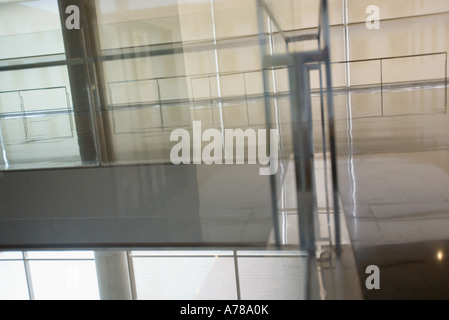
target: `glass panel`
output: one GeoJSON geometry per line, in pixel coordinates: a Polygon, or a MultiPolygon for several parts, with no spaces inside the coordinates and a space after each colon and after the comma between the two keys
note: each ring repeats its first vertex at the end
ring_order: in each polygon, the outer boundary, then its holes
{"type": "Polygon", "coordinates": [[[244,73],[245,80],[246,86],[246,92],[247,96],[258,95],[262,95],[264,91],[263,82],[263,76],[261,71],[256,71],[254,72],[248,72],[244,73]]]}
{"type": "Polygon", "coordinates": [[[224,122],[227,128],[243,128],[249,126],[249,119],[247,105],[246,101],[238,102],[240,101],[231,101],[223,104],[223,110],[224,122]]]}
{"type": "Polygon", "coordinates": [[[157,0],[151,2],[144,0],[134,0],[131,2],[121,0],[116,2],[115,7],[109,6],[106,10],[106,6],[102,3],[98,6],[100,9],[98,17],[100,28],[101,44],[103,49],[109,49],[170,43],[171,42],[177,42],[182,40],[181,30],[179,27],[178,10],[176,1],[157,0]]]}
{"type": "Polygon", "coordinates": [[[12,262],[0,261],[0,300],[27,300],[29,299],[27,282],[25,273],[24,264],[22,261],[12,262]]]}
{"type": "MultiPolygon", "coordinates": [[[[67,66],[54,66],[4,71],[0,71],[0,131],[2,151],[2,161],[0,161],[0,169],[24,169],[50,167],[65,167],[76,166],[81,164],[74,120],[71,107],[71,91],[67,66]]],[[[40,0],[38,1],[17,1],[0,4],[0,45],[3,49],[0,55],[0,59],[11,59],[2,61],[2,66],[16,66],[27,63],[35,62],[52,63],[52,61],[62,61],[61,55],[65,52],[59,13],[58,2],[54,0],[40,0]]]]}
{"type": "MultiPolygon", "coordinates": [[[[316,0],[269,0],[270,7],[279,24],[283,30],[290,30],[312,28],[318,26],[318,18],[320,3],[320,1],[316,0]]],[[[342,24],[342,0],[328,0],[330,25],[342,24]]]]}
{"type": "Polygon", "coordinates": [[[67,94],[70,94],[70,83],[67,71],[67,67],[61,66],[54,66],[56,67],[36,68],[23,70],[7,71],[0,72],[0,78],[1,92],[21,91],[19,92],[26,100],[27,105],[34,106],[27,111],[67,107],[67,94]],[[37,101],[33,101],[33,95],[39,98],[37,101]],[[32,104],[41,102],[38,107],[32,104]],[[47,101],[48,97],[51,99],[47,101]]]}
{"type": "Polygon", "coordinates": [[[189,99],[189,96],[187,88],[187,82],[185,77],[176,77],[172,78],[159,79],[160,97],[162,101],[178,100],[189,99]]]}
{"type": "Polygon", "coordinates": [[[0,252],[0,260],[12,260],[21,259],[23,258],[22,253],[23,252],[0,252]]]}
{"type": "Polygon", "coordinates": [[[351,107],[350,111],[353,118],[376,117],[383,116],[383,105],[382,96],[381,92],[371,92],[367,93],[354,93],[350,95],[351,101],[351,107]]]}
{"type": "Polygon", "coordinates": [[[186,250],[159,250],[157,251],[132,251],[131,253],[133,257],[152,257],[159,256],[157,257],[163,256],[180,257],[203,256],[214,257],[233,256],[233,251],[218,251],[196,250],[192,251],[186,250]]]}
{"type": "Polygon", "coordinates": [[[423,0],[397,0],[393,1],[385,0],[377,0],[375,3],[370,0],[348,0],[349,16],[349,22],[365,22],[369,15],[366,11],[367,7],[374,4],[379,8],[381,19],[391,19],[412,16],[445,12],[449,11],[449,3],[444,0],[435,0],[431,1],[423,0]]]}
{"type": "Polygon", "coordinates": [[[243,46],[236,47],[230,48],[223,48],[218,51],[218,65],[220,73],[231,73],[235,72],[248,71],[259,70],[262,62],[260,58],[260,49],[257,42],[254,40],[249,41],[243,46]],[[249,56],[252,59],[248,59],[249,56]]]}
{"type": "Polygon", "coordinates": [[[206,103],[195,103],[193,106],[193,110],[192,119],[194,119],[194,121],[201,121],[202,125],[206,128],[211,128],[218,127],[218,124],[215,124],[214,114],[212,109],[212,105],[210,103],[204,102],[206,103]]]}
{"type": "Polygon", "coordinates": [[[162,107],[163,119],[163,128],[170,128],[174,129],[178,128],[189,127],[192,125],[190,105],[189,103],[180,104],[176,103],[177,104],[169,104],[162,107]]]}
{"type": "Polygon", "coordinates": [[[349,62],[351,86],[356,86],[379,85],[381,82],[382,72],[381,68],[382,68],[382,60],[375,60],[371,61],[349,62]]]}
{"type": "Polygon", "coordinates": [[[148,131],[152,129],[162,129],[162,119],[161,110],[160,106],[139,106],[141,107],[127,108],[114,108],[112,114],[113,130],[114,134],[121,134],[136,133],[141,132],[148,131]]]}
{"type": "Polygon", "coordinates": [[[115,106],[120,105],[125,105],[135,103],[145,103],[158,102],[160,99],[158,89],[158,84],[157,80],[140,80],[136,81],[132,81],[110,82],[109,85],[110,99],[110,103],[115,106]]]}
{"type": "Polygon", "coordinates": [[[367,30],[365,24],[353,25],[349,26],[349,54],[350,60],[391,57],[404,56],[427,53],[447,52],[449,48],[449,42],[446,40],[449,33],[449,14],[445,13],[434,16],[426,16],[381,22],[381,26],[379,30],[367,30]]]}
{"type": "MultiPolygon", "coordinates": [[[[74,170],[43,170],[5,174],[1,201],[5,219],[15,217],[0,226],[13,230],[28,230],[28,221],[36,219],[35,211],[43,214],[27,235],[38,238],[40,244],[47,244],[59,237],[43,230],[58,232],[70,243],[77,242],[103,244],[125,241],[127,245],[183,243],[218,244],[248,243],[265,246],[273,229],[271,196],[273,180],[261,174],[262,164],[247,166],[198,166],[198,158],[211,160],[211,153],[193,152],[208,144],[203,137],[204,129],[215,127],[216,154],[225,150],[223,132],[228,129],[266,130],[266,122],[261,52],[256,2],[235,0],[179,1],[116,0],[112,3],[98,0],[97,8],[85,7],[82,13],[99,19],[82,19],[88,29],[100,32],[91,37],[76,30],[68,31],[58,25],[43,31],[60,31],[63,36],[68,60],[66,67],[59,54],[46,61],[45,66],[55,62],[64,66],[28,68],[16,60],[12,71],[1,65],[0,82],[0,126],[2,152],[1,169],[57,168],[67,166],[96,166],[74,170]],[[185,166],[173,166],[173,148],[182,138],[186,139],[185,166]],[[17,203],[6,194],[18,194],[30,200],[25,203],[17,203]],[[202,131],[192,124],[194,119],[201,121],[202,131]],[[110,232],[124,227],[132,232],[110,232]],[[85,60],[85,54],[92,54],[92,59],[85,60]],[[181,135],[172,134],[178,128],[181,135]]],[[[275,125],[284,135],[287,151],[282,153],[283,161],[291,156],[291,110],[287,94],[291,90],[286,69],[282,67],[269,75],[269,89],[279,95],[268,100],[269,111],[275,125]]],[[[284,31],[294,35],[298,28],[316,28],[319,1],[283,1],[271,3],[284,31]]],[[[269,34],[270,43],[265,49],[272,54],[285,53],[286,47],[277,26],[271,25],[265,12],[262,23],[269,34]]],[[[337,24],[332,30],[332,60],[345,61],[343,27],[337,24]]],[[[341,1],[332,0],[332,24],[341,22],[341,1]]],[[[343,86],[346,68],[336,63],[335,86],[343,86]]],[[[244,147],[243,154],[257,143],[259,151],[268,146],[264,141],[236,144],[235,149],[244,147]]],[[[12,243],[24,232],[11,232],[3,244],[12,243]]],[[[33,33],[41,32],[38,26],[32,26],[33,33]]],[[[50,53],[65,53],[51,47],[50,53]]],[[[18,6],[27,7],[26,3],[19,2],[18,6]]],[[[299,43],[296,49],[305,49],[299,43]]],[[[55,41],[62,45],[62,38],[55,41]]]]}
{"type": "Polygon", "coordinates": [[[205,75],[216,74],[217,70],[217,64],[215,52],[211,46],[209,50],[199,50],[192,45],[192,47],[186,46],[184,50],[185,74],[193,78],[198,77],[201,75],[205,75]]]}
{"type": "Polygon", "coordinates": [[[35,299],[38,300],[98,300],[99,296],[95,265],[95,262],[91,261],[29,261],[35,299]]]}
{"type": "Polygon", "coordinates": [[[38,0],[36,1],[17,1],[0,4],[0,46],[2,49],[0,52],[0,60],[2,59],[64,53],[64,48],[61,30],[58,5],[56,0],[38,0]]]}
{"type": "Polygon", "coordinates": [[[221,93],[222,97],[246,97],[246,85],[244,75],[243,73],[234,74],[224,75],[220,76],[220,81],[221,93]]]}
{"type": "Polygon", "coordinates": [[[392,91],[384,92],[384,115],[399,115],[422,114],[432,114],[444,112],[446,109],[446,98],[444,89],[414,89],[416,90],[392,91]]]}
{"type": "Polygon", "coordinates": [[[178,8],[180,20],[182,37],[184,42],[203,40],[205,40],[213,38],[214,27],[213,27],[212,4],[210,1],[200,1],[178,0],[178,8]]]}
{"type": "Polygon", "coordinates": [[[263,100],[252,100],[248,102],[249,122],[252,125],[257,126],[264,125],[266,122],[266,117],[265,104],[263,100]]]}
{"type": "Polygon", "coordinates": [[[254,35],[258,34],[257,14],[256,7],[253,2],[249,1],[231,0],[213,0],[216,35],[217,38],[223,38],[238,37],[248,35],[254,35]]]}
{"type": "Polygon", "coordinates": [[[42,260],[65,259],[71,260],[76,259],[94,259],[94,253],[91,251],[29,251],[25,253],[27,259],[42,260]]]}
{"type": "Polygon", "coordinates": [[[240,250],[236,252],[239,258],[246,257],[278,257],[282,258],[289,257],[305,257],[306,255],[305,253],[298,251],[287,251],[289,250],[281,251],[260,250],[256,251],[240,250]]]}
{"type": "Polygon", "coordinates": [[[212,97],[211,88],[211,77],[207,76],[208,77],[202,77],[192,78],[191,80],[191,84],[193,92],[193,99],[196,100],[200,100],[209,99],[212,97]]]}
{"type": "Polygon", "coordinates": [[[307,258],[291,257],[283,258],[256,258],[252,257],[248,258],[239,257],[238,262],[239,266],[240,284],[241,295],[243,300],[301,300],[305,298],[305,274],[307,258]]]}
{"type": "Polygon", "coordinates": [[[137,298],[143,300],[232,300],[237,298],[234,262],[233,258],[133,258],[134,272],[136,281],[137,293],[137,298]]]}
{"type": "Polygon", "coordinates": [[[20,97],[20,95],[18,91],[15,91],[11,92],[0,92],[0,111],[2,114],[7,113],[16,112],[14,113],[20,112],[22,111],[20,97]]]}
{"type": "Polygon", "coordinates": [[[383,80],[385,84],[397,82],[420,82],[432,80],[439,80],[447,78],[445,69],[446,65],[446,54],[437,54],[433,55],[426,55],[414,57],[408,57],[393,59],[382,60],[383,80]]]}

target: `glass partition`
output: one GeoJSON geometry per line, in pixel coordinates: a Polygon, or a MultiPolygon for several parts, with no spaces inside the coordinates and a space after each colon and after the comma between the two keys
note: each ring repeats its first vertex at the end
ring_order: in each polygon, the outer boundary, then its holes
{"type": "MultiPolygon", "coordinates": [[[[29,55],[5,51],[0,62],[0,140],[2,149],[0,181],[1,204],[0,243],[6,249],[91,248],[237,248],[292,250],[315,258],[317,241],[330,246],[339,244],[338,199],[334,133],[335,118],[333,87],[345,88],[347,67],[340,1],[245,1],[223,0],[187,1],[143,0],[91,1],[80,4],[80,29],[66,27],[68,0],[1,3],[2,12],[26,17],[32,15],[38,22],[49,19],[48,26],[0,33],[1,47],[29,39],[29,55]],[[322,238],[320,233],[319,215],[325,210],[328,226],[334,213],[334,229],[322,238]],[[321,176],[314,161],[315,154],[320,154],[321,176]],[[16,194],[28,200],[17,204],[16,194]],[[324,205],[318,209],[317,198],[324,205]],[[318,196],[317,185],[323,185],[318,196]]],[[[315,270],[315,260],[288,260],[264,259],[268,268],[315,270]]],[[[295,289],[278,273],[262,284],[268,287],[281,282],[280,288],[292,293],[295,289]]],[[[238,256],[247,285],[254,281],[249,272],[255,261],[238,256]]],[[[228,259],[218,263],[209,257],[201,265],[216,264],[218,269],[233,271],[228,259]]],[[[296,298],[311,297],[317,293],[306,280],[307,293],[295,291],[296,298]]],[[[258,298],[257,291],[240,291],[241,298],[258,298]]],[[[135,267],[148,268],[146,260],[138,256],[135,267]]],[[[212,277],[211,284],[227,282],[227,277],[212,277]]],[[[46,269],[45,264],[32,262],[36,270],[46,269]]],[[[185,262],[196,269],[196,260],[185,262]]]]}

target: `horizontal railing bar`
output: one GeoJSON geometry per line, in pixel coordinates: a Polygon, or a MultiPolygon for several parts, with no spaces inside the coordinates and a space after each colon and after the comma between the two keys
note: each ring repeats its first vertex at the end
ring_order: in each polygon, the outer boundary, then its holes
{"type": "Polygon", "coordinates": [[[318,40],[319,38],[319,34],[315,33],[311,34],[297,35],[295,36],[287,37],[286,41],[290,43],[291,42],[298,42],[303,41],[318,40]]]}

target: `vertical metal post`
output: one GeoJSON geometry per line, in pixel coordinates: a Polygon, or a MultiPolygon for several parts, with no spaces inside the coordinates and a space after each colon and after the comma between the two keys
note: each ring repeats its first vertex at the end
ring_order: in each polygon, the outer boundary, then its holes
{"type": "Polygon", "coordinates": [[[136,279],[134,269],[133,259],[132,255],[130,251],[128,251],[126,252],[128,265],[130,284],[132,297],[132,300],[136,300],[138,299],[137,292],[136,283],[136,279]]]}
{"type": "Polygon", "coordinates": [[[242,300],[241,293],[240,279],[239,270],[238,257],[238,253],[235,249],[233,253],[234,258],[234,262],[235,274],[236,284],[237,300],[242,300]]]}
{"type": "Polygon", "coordinates": [[[8,170],[10,165],[9,162],[7,154],[6,146],[5,141],[3,135],[3,131],[1,121],[1,116],[0,119],[0,144],[2,155],[2,159],[4,163],[5,169],[6,170],[8,170]]]}
{"type": "Polygon", "coordinates": [[[23,98],[21,94],[21,91],[18,91],[19,98],[20,102],[20,105],[22,113],[22,118],[24,129],[25,134],[25,138],[28,142],[29,138],[29,132],[27,123],[26,114],[23,98]]]}
{"type": "Polygon", "coordinates": [[[67,110],[69,119],[71,134],[72,139],[74,136],[74,132],[73,117],[72,113],[73,109],[70,106],[70,100],[69,93],[66,86],[65,88],[64,86],[65,90],[67,105],[67,110]]]}
{"type": "Polygon", "coordinates": [[[117,126],[115,112],[115,105],[113,99],[112,91],[109,82],[108,87],[108,91],[110,100],[110,104],[112,112],[112,120],[113,118],[112,125],[112,131],[115,135],[117,132],[117,126]]]}
{"type": "Polygon", "coordinates": [[[445,60],[445,110],[446,114],[448,110],[448,75],[448,59],[447,57],[448,55],[446,51],[445,55],[446,59],[445,60]]]}
{"type": "Polygon", "coordinates": [[[380,59],[380,75],[381,97],[381,115],[383,118],[384,114],[384,96],[383,79],[383,59],[380,59]]]}
{"type": "Polygon", "coordinates": [[[315,241],[314,218],[315,208],[314,190],[313,139],[311,118],[310,97],[310,82],[308,70],[306,70],[304,59],[302,54],[296,54],[294,58],[295,64],[295,68],[290,68],[289,73],[290,83],[292,87],[292,101],[291,106],[294,153],[296,176],[298,213],[300,244],[301,250],[307,251],[311,256],[315,256],[315,241]]]}
{"type": "MultiPolygon", "coordinates": [[[[263,0],[257,0],[257,11],[258,25],[259,35],[260,57],[263,67],[262,71],[264,92],[265,111],[266,117],[267,126],[267,130],[272,130],[272,121],[270,104],[269,97],[270,99],[268,80],[264,70],[265,66],[264,60],[266,55],[267,41],[264,30],[264,11],[263,0]]],[[[277,249],[281,249],[281,242],[280,227],[278,213],[277,192],[277,188],[276,175],[271,175],[270,177],[272,209],[273,219],[274,237],[275,245],[277,249]]],[[[267,134],[267,150],[271,149],[270,148],[270,134],[267,134]]]]}
{"type": "MultiPolygon", "coordinates": [[[[212,94],[212,89],[211,76],[208,76],[209,88],[210,98],[209,96],[210,107],[212,118],[212,125],[214,129],[215,127],[215,119],[214,110],[212,94]]],[[[224,136],[223,137],[224,139],[224,136]]]]}
{"type": "MultiPolygon", "coordinates": [[[[220,73],[217,43],[216,27],[215,20],[215,10],[213,2],[214,0],[210,0],[211,8],[212,28],[214,48],[215,69],[216,75],[217,89],[219,108],[220,122],[222,135],[223,147],[224,145],[225,134],[224,119],[224,115],[222,98],[221,87],[220,73]]],[[[226,153],[225,148],[223,148],[224,154],[226,153]]]]}
{"type": "Polygon", "coordinates": [[[248,101],[247,86],[245,73],[243,71],[242,76],[243,76],[244,88],[245,98],[246,108],[247,122],[248,128],[250,125],[250,119],[249,108],[248,101]]]}
{"type": "Polygon", "coordinates": [[[35,300],[34,290],[32,280],[31,272],[28,258],[26,252],[22,252],[22,257],[24,265],[25,274],[26,278],[28,292],[30,300],[35,300]]]}
{"type": "Polygon", "coordinates": [[[332,77],[330,59],[330,38],[329,29],[330,31],[328,12],[328,0],[322,0],[322,14],[324,46],[323,53],[323,57],[325,62],[326,74],[327,101],[328,107],[329,135],[331,158],[333,189],[335,238],[335,247],[337,256],[341,256],[341,240],[340,221],[339,198],[339,184],[337,162],[337,157],[335,119],[333,97],[332,77]]]}
{"type": "Polygon", "coordinates": [[[157,88],[158,92],[158,100],[160,112],[161,126],[162,131],[164,131],[164,122],[163,115],[162,104],[161,93],[160,88],[159,79],[156,79],[157,88]]]}
{"type": "Polygon", "coordinates": [[[326,138],[327,134],[326,125],[325,114],[324,101],[323,78],[321,61],[318,65],[319,73],[320,97],[321,121],[321,128],[323,137],[322,138],[322,142],[324,174],[325,194],[325,198],[327,219],[329,238],[330,244],[331,246],[333,242],[332,238],[332,234],[330,224],[330,205],[329,196],[328,175],[327,152],[327,145],[326,138]]]}

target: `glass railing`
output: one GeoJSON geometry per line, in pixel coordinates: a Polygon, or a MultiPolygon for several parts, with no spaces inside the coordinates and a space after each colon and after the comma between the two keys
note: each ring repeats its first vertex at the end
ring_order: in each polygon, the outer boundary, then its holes
{"type": "MultiPolygon", "coordinates": [[[[92,35],[93,26],[82,26],[76,36],[63,29],[61,40],[57,31],[49,33],[60,46],[63,42],[67,52],[64,61],[59,53],[4,60],[0,64],[0,79],[11,84],[0,91],[0,110],[2,154],[1,201],[3,210],[0,231],[2,247],[8,249],[91,248],[241,248],[258,250],[275,249],[281,254],[294,251],[304,262],[305,281],[299,296],[303,298],[317,298],[316,240],[319,227],[315,173],[313,132],[317,130],[323,137],[325,195],[337,201],[335,162],[335,144],[333,140],[333,98],[330,71],[330,49],[327,1],[323,0],[320,12],[322,26],[315,25],[315,36],[311,39],[304,37],[304,31],[283,26],[286,7],[279,11],[274,2],[258,1],[244,4],[232,0],[206,2],[207,8],[199,15],[210,20],[209,33],[199,38],[192,37],[194,31],[180,27],[192,23],[192,15],[178,13],[186,8],[166,6],[166,16],[127,22],[118,21],[99,25],[98,35],[92,35]],[[296,80],[295,75],[307,76],[313,70],[320,72],[319,94],[322,125],[318,129],[312,125],[312,87],[296,80]],[[318,43],[312,51],[293,45],[304,40],[318,43]],[[18,194],[28,201],[18,204],[13,195],[18,194]]],[[[326,213],[329,222],[332,207],[336,234],[328,234],[328,246],[339,245],[338,205],[327,200],[326,213]]],[[[246,258],[236,257],[243,276],[246,258]]]]}
{"type": "MultiPolygon", "coordinates": [[[[195,39],[180,32],[180,23],[193,20],[189,14],[173,15],[99,25],[98,43],[94,42],[88,26],[82,26],[75,37],[64,29],[48,33],[59,45],[64,44],[67,52],[63,60],[60,52],[2,60],[0,64],[0,116],[2,155],[0,162],[4,189],[2,201],[4,226],[17,231],[4,237],[3,247],[106,247],[119,244],[124,247],[169,246],[232,246],[258,248],[289,246],[296,247],[298,241],[285,239],[281,244],[273,234],[273,209],[269,177],[263,173],[269,169],[287,175],[286,162],[281,154],[279,164],[265,140],[273,138],[267,128],[265,98],[277,105],[272,115],[288,126],[290,122],[287,68],[269,69],[273,77],[269,87],[264,87],[259,45],[256,2],[242,6],[234,2],[211,1],[200,15],[210,19],[213,31],[205,38],[195,39]],[[234,13],[233,5],[241,6],[242,12],[255,14],[249,19],[253,24],[245,33],[229,34],[227,18],[234,13]],[[18,205],[8,194],[18,193],[31,200],[18,205]],[[173,43],[165,43],[164,28],[169,23],[173,43]],[[36,228],[25,237],[23,221],[28,221],[36,228]],[[185,135],[188,147],[179,147],[185,154],[173,152],[185,135]],[[162,38],[151,38],[150,43],[145,35],[159,32],[162,38]],[[111,232],[125,226],[130,233],[111,232]],[[119,26],[122,33],[109,32],[119,26]],[[55,237],[59,238],[58,244],[52,242],[55,237]],[[87,235],[80,240],[77,234],[87,235]]],[[[272,31],[274,40],[279,32],[272,31]]]]}

